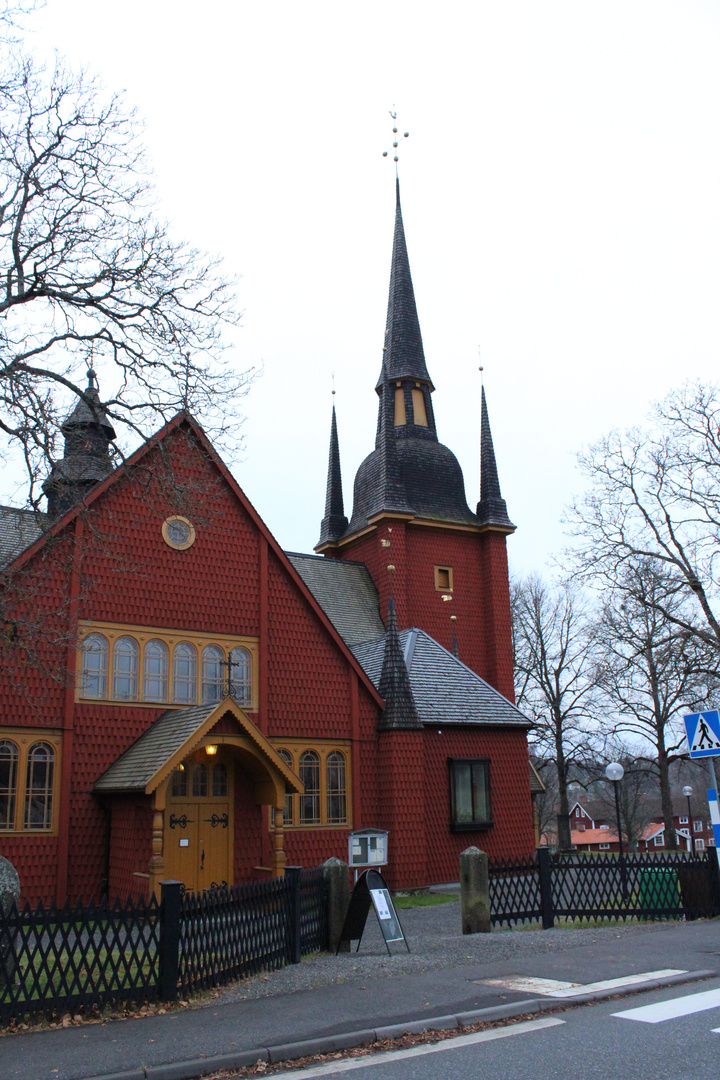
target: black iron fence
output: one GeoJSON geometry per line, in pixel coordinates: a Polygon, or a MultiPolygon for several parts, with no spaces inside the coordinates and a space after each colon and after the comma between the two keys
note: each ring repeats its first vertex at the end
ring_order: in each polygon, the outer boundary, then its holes
{"type": "Polygon", "coordinates": [[[49,1016],[82,1010],[87,1015],[106,1006],[142,1001],[170,1000],[197,989],[218,986],[242,976],[300,961],[301,955],[327,947],[325,884],[322,871],[291,867],[285,877],[199,893],[183,893],[180,883],[163,884],[161,901],[143,899],[73,905],[12,908],[4,917],[0,911],[0,1023],[41,1015],[49,1016]]]}
{"type": "Polygon", "coordinates": [[[577,854],[573,853],[553,855],[541,848],[534,859],[526,860],[491,861],[489,868],[490,902],[492,923],[511,925],[538,921],[546,928],[554,926],[556,920],[615,919],[692,919],[717,916],[720,912],[720,876],[715,852],[693,855],[680,853],[612,855],[577,854]]]}

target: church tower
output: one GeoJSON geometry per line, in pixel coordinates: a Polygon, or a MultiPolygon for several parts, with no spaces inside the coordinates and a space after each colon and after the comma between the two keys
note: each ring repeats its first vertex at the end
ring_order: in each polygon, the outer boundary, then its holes
{"type": "Polygon", "coordinates": [[[484,390],[481,417],[481,491],[476,513],[467,504],[461,467],[451,450],[438,440],[432,402],[434,386],[426,364],[409,263],[401,208],[399,184],[396,180],[396,208],[387,317],[381,371],[375,388],[379,399],[375,449],[361,464],[355,477],[352,514],[349,524],[344,516],[335,412],[333,408],[326,508],[316,553],[365,563],[379,592],[381,612],[387,611],[390,592],[388,565],[393,566],[393,598],[399,629],[418,626],[464,662],[508,698],[514,701],[506,536],[515,530],[501,495],[484,390]]]}
{"type": "Polygon", "coordinates": [[[114,468],[110,452],[110,443],[115,440],[116,434],[100,401],[96,375],[93,369],[89,369],[87,386],[82,397],[62,424],[61,431],[64,437],[64,457],[54,464],[49,476],[42,485],[47,501],[49,518],[53,519],[61,516],[111,473],[114,468]]]}

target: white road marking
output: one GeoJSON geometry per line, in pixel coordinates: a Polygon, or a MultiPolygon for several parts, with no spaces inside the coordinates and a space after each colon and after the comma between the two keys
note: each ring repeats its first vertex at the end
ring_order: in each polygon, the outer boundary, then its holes
{"type": "Polygon", "coordinates": [[[720,989],[715,989],[628,1010],[612,1014],[614,1016],[653,1024],[707,1010],[714,1008],[720,1008],[720,989]]]}
{"type": "Polygon", "coordinates": [[[556,980],[521,976],[494,979],[474,980],[478,983],[496,986],[521,992],[536,993],[558,998],[568,998],[602,990],[619,988],[633,985],[667,976],[686,974],[684,969],[662,969],[653,971],[585,984],[581,984],[556,980]]]}
{"type": "Polygon", "coordinates": [[[310,1078],[332,1075],[375,1065],[389,1064],[393,1062],[434,1053],[457,1049],[476,1044],[540,1030],[562,1024],[566,1022],[551,1016],[520,1023],[501,1028],[491,1029],[444,1040],[438,1043],[420,1045],[410,1048],[367,1055],[360,1058],[343,1059],[327,1063],[319,1066],[282,1073],[282,1080],[310,1080],[310,1078]]]}

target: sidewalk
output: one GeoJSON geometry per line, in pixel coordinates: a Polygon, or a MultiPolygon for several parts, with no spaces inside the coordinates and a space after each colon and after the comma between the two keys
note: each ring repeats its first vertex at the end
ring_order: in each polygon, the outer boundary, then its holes
{"type": "Polygon", "coordinates": [[[321,957],[228,987],[208,1003],[156,1016],[11,1035],[0,1037],[0,1075],[3,1080],[77,1080],[121,1074],[141,1080],[145,1066],[153,1080],[169,1080],[202,1072],[182,1067],[183,1063],[248,1050],[268,1058],[264,1048],[311,1039],[331,1040],[347,1033],[534,1000],[538,993],[485,984],[483,980],[520,975],[584,984],[664,969],[720,971],[720,921],[685,923],[642,924],[593,930],[495,931],[490,935],[462,936],[458,903],[408,910],[400,914],[412,951],[388,956],[375,923],[370,921],[359,953],[321,957]],[[158,1068],[176,1062],[179,1068],[158,1068]]]}

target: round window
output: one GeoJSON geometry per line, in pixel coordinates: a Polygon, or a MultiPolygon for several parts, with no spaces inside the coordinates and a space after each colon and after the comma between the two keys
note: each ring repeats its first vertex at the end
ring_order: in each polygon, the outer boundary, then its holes
{"type": "Polygon", "coordinates": [[[191,522],[186,518],[179,516],[174,516],[165,520],[162,527],[162,532],[163,538],[168,545],[177,550],[184,550],[190,547],[194,543],[195,537],[195,531],[191,522]]]}

